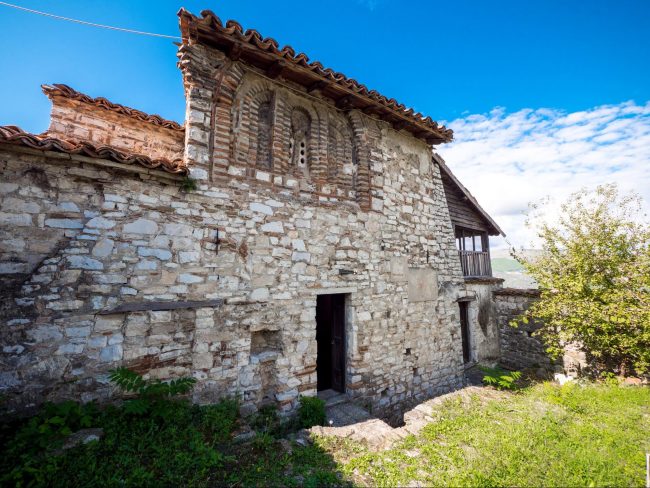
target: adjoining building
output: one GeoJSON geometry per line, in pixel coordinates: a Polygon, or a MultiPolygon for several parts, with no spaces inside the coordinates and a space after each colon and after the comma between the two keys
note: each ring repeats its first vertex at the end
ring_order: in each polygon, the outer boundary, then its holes
{"type": "Polygon", "coordinates": [[[195,402],[211,402],[227,395],[238,395],[246,411],[273,402],[286,412],[295,408],[299,396],[333,389],[383,412],[460,387],[467,363],[498,360],[499,340],[490,294],[501,283],[490,276],[489,236],[503,233],[431,148],[452,140],[452,131],[343,75],[230,20],[225,25],[210,11],[197,17],[182,9],[179,13],[182,42],[178,51],[187,107],[183,125],[59,85],[42,86],[53,105],[49,130],[38,136],[11,126],[0,127],[0,270],[2,274],[0,389],[12,409],[63,398],[108,399],[112,393],[107,377],[109,369],[124,365],[155,378],[196,377],[195,402]]]}

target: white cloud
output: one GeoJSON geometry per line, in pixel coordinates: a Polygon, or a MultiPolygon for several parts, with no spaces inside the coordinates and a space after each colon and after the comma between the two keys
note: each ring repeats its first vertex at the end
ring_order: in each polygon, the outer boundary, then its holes
{"type": "MultiPolygon", "coordinates": [[[[550,195],[555,200],[563,200],[571,193],[585,187],[591,188],[604,183],[617,182],[622,191],[634,190],[644,198],[647,206],[650,202],[650,101],[641,106],[630,101],[615,105],[604,105],[588,110],[571,113],[550,109],[524,109],[510,114],[500,107],[486,114],[473,114],[446,124],[455,131],[455,142],[439,148],[439,152],[454,172],[505,231],[512,245],[529,247],[536,237],[524,225],[524,212],[529,204],[550,195]]],[[[502,240],[497,239],[493,245],[506,246],[502,240]]]]}

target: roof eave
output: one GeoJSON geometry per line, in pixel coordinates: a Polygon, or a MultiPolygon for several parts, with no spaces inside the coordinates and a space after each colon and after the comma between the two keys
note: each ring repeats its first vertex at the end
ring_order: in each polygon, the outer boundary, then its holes
{"type": "Polygon", "coordinates": [[[301,53],[297,54],[288,45],[279,50],[277,41],[273,39],[264,39],[255,31],[243,31],[240,25],[233,21],[228,21],[224,27],[219,18],[210,11],[202,11],[200,19],[184,9],[178,12],[184,42],[191,40],[216,48],[232,58],[245,60],[249,64],[261,70],[262,74],[271,74],[272,79],[282,76],[305,87],[308,94],[317,91],[324,97],[331,99],[337,108],[362,110],[366,114],[376,116],[390,123],[395,130],[407,130],[416,138],[425,140],[430,146],[453,141],[453,134],[451,130],[439,125],[428,117],[423,117],[393,100],[389,99],[351,79],[325,68],[319,62],[309,62],[307,56],[301,53]]]}

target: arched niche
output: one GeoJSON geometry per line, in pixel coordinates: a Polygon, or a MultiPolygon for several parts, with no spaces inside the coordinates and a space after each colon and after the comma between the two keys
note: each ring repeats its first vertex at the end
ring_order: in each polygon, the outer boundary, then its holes
{"type": "Polygon", "coordinates": [[[293,170],[303,174],[307,179],[310,175],[311,163],[312,159],[313,149],[312,118],[308,112],[301,107],[293,107],[290,116],[290,130],[289,145],[290,163],[293,170]]]}
{"type": "Polygon", "coordinates": [[[274,166],[273,149],[273,130],[276,108],[276,96],[272,86],[264,80],[252,80],[245,76],[236,96],[233,106],[231,137],[231,163],[237,165],[272,170],[274,166]]]}
{"type": "Polygon", "coordinates": [[[336,186],[337,192],[340,195],[354,198],[356,194],[356,185],[358,164],[353,131],[350,123],[345,116],[337,115],[330,116],[328,121],[327,168],[327,180],[329,184],[336,186]]]}

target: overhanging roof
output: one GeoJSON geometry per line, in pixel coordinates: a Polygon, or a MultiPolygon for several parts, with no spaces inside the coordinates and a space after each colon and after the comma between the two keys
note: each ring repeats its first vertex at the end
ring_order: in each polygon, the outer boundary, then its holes
{"type": "Polygon", "coordinates": [[[454,186],[462,193],[465,202],[475,210],[484,220],[490,230],[490,235],[498,235],[507,236],[504,232],[493,219],[480,205],[476,199],[451,171],[441,156],[433,152],[433,159],[435,163],[437,163],[444,176],[447,176],[454,186]]]}
{"type": "Polygon", "coordinates": [[[153,159],[144,155],[136,154],[105,145],[96,145],[89,142],[65,140],[45,134],[39,135],[28,133],[16,126],[0,126],[0,146],[7,145],[20,146],[39,151],[60,153],[87,157],[95,159],[103,159],[127,165],[138,165],[148,169],[160,170],[171,174],[182,175],[188,175],[188,170],[181,159],[173,161],[161,158],[153,159]]]}
{"type": "Polygon", "coordinates": [[[303,53],[296,54],[295,50],[289,46],[279,47],[279,43],[273,38],[264,38],[255,30],[249,29],[245,31],[239,23],[230,19],[225,24],[212,12],[208,10],[201,11],[201,17],[197,17],[186,10],[182,9],[178,12],[183,42],[193,40],[226,52],[232,59],[241,59],[258,68],[269,77],[276,78],[280,76],[305,87],[308,93],[319,92],[322,96],[332,99],[338,108],[347,109],[357,109],[391,123],[396,130],[407,130],[417,137],[432,145],[449,142],[453,139],[453,131],[399,103],[395,99],[390,99],[354,80],[323,66],[319,61],[312,61],[303,53]]]}
{"type": "Polygon", "coordinates": [[[70,87],[64,84],[59,84],[47,85],[45,84],[41,86],[44,93],[51,99],[55,97],[61,97],[77,101],[94,106],[98,108],[126,116],[161,127],[178,131],[184,131],[184,127],[174,121],[168,120],[158,115],[146,113],[136,109],[112,102],[103,97],[94,98],[77,91],[70,87]]]}

